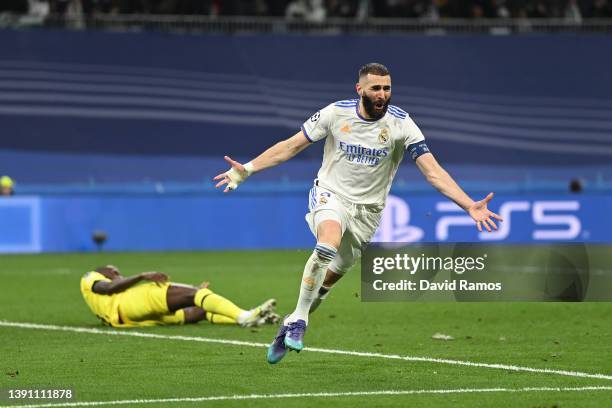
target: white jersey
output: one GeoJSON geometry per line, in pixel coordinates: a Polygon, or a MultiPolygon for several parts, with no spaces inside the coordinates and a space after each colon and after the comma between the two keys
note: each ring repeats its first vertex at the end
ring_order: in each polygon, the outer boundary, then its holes
{"type": "Polygon", "coordinates": [[[355,204],[373,204],[383,206],[400,163],[408,146],[425,140],[423,134],[407,113],[395,106],[389,105],[387,112],[380,120],[366,120],[358,113],[359,99],[334,102],[316,113],[303,124],[302,129],[305,136],[312,142],[326,138],[322,165],[318,173],[318,185],[335,193],[355,204]]]}

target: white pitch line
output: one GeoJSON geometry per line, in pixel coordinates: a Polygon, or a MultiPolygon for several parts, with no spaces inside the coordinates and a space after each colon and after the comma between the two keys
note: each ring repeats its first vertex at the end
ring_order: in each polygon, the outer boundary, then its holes
{"type": "Polygon", "coordinates": [[[298,393],[272,394],[258,394],[193,397],[154,399],[145,399],[102,401],[94,401],[72,402],[1,406],[0,408],[44,408],[67,407],[78,407],[112,405],[143,404],[190,402],[198,402],[240,400],[273,399],[304,398],[323,398],[365,396],[384,396],[454,394],[483,393],[518,393],[541,392],[574,392],[597,391],[612,391],[612,386],[587,386],[583,387],[541,387],[507,388],[446,389],[396,390],[341,392],[298,393]]]}
{"type": "MultiPolygon", "coordinates": [[[[574,371],[539,368],[502,364],[484,363],[428,357],[407,356],[388,354],[306,347],[305,351],[351,356],[421,362],[473,367],[496,369],[519,372],[526,372],[544,374],[549,374],[581,378],[612,380],[612,375],[574,371]]],[[[21,328],[96,334],[150,338],[168,340],[188,341],[223,344],[252,347],[267,348],[269,344],[243,341],[190,336],[166,335],[125,330],[101,329],[76,327],[14,322],[0,320],[0,326],[21,328]]]]}

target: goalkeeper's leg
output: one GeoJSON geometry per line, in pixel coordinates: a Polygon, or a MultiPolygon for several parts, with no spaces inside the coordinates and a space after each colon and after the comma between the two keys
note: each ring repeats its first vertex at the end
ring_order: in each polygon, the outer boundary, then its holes
{"type": "Polygon", "coordinates": [[[184,285],[171,285],[168,289],[166,298],[169,310],[173,312],[177,310],[194,306],[201,308],[203,311],[218,315],[223,316],[235,321],[240,325],[245,327],[256,326],[267,323],[267,319],[268,315],[275,315],[274,308],[276,303],[272,298],[261,305],[251,310],[245,310],[239,307],[229,300],[213,292],[207,288],[196,288],[184,285]]]}

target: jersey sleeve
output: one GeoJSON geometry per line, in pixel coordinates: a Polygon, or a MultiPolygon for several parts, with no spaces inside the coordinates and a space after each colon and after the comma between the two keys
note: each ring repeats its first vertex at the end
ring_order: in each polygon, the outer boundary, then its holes
{"type": "Polygon", "coordinates": [[[403,121],[404,144],[406,149],[411,145],[425,140],[424,136],[420,129],[416,124],[410,117],[406,117],[403,121]]]}
{"type": "Polygon", "coordinates": [[[420,156],[426,153],[429,153],[430,151],[425,141],[424,135],[414,121],[410,117],[406,117],[404,121],[404,144],[405,148],[408,152],[413,160],[415,160],[420,156]]]}
{"type": "Polygon", "coordinates": [[[304,122],[301,128],[302,131],[308,140],[313,143],[323,139],[329,134],[334,113],[334,105],[331,104],[317,112],[304,122]]]}
{"type": "Polygon", "coordinates": [[[106,281],[111,282],[111,280],[99,273],[94,271],[90,271],[83,276],[81,280],[81,292],[93,292],[93,286],[96,282],[101,281],[106,281]]]}

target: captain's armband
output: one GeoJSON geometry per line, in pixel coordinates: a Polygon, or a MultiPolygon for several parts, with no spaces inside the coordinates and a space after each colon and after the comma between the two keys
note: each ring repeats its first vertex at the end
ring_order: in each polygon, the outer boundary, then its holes
{"type": "Polygon", "coordinates": [[[412,159],[415,160],[420,156],[426,153],[427,153],[431,152],[424,140],[419,142],[411,144],[407,147],[407,149],[412,159]]]}

